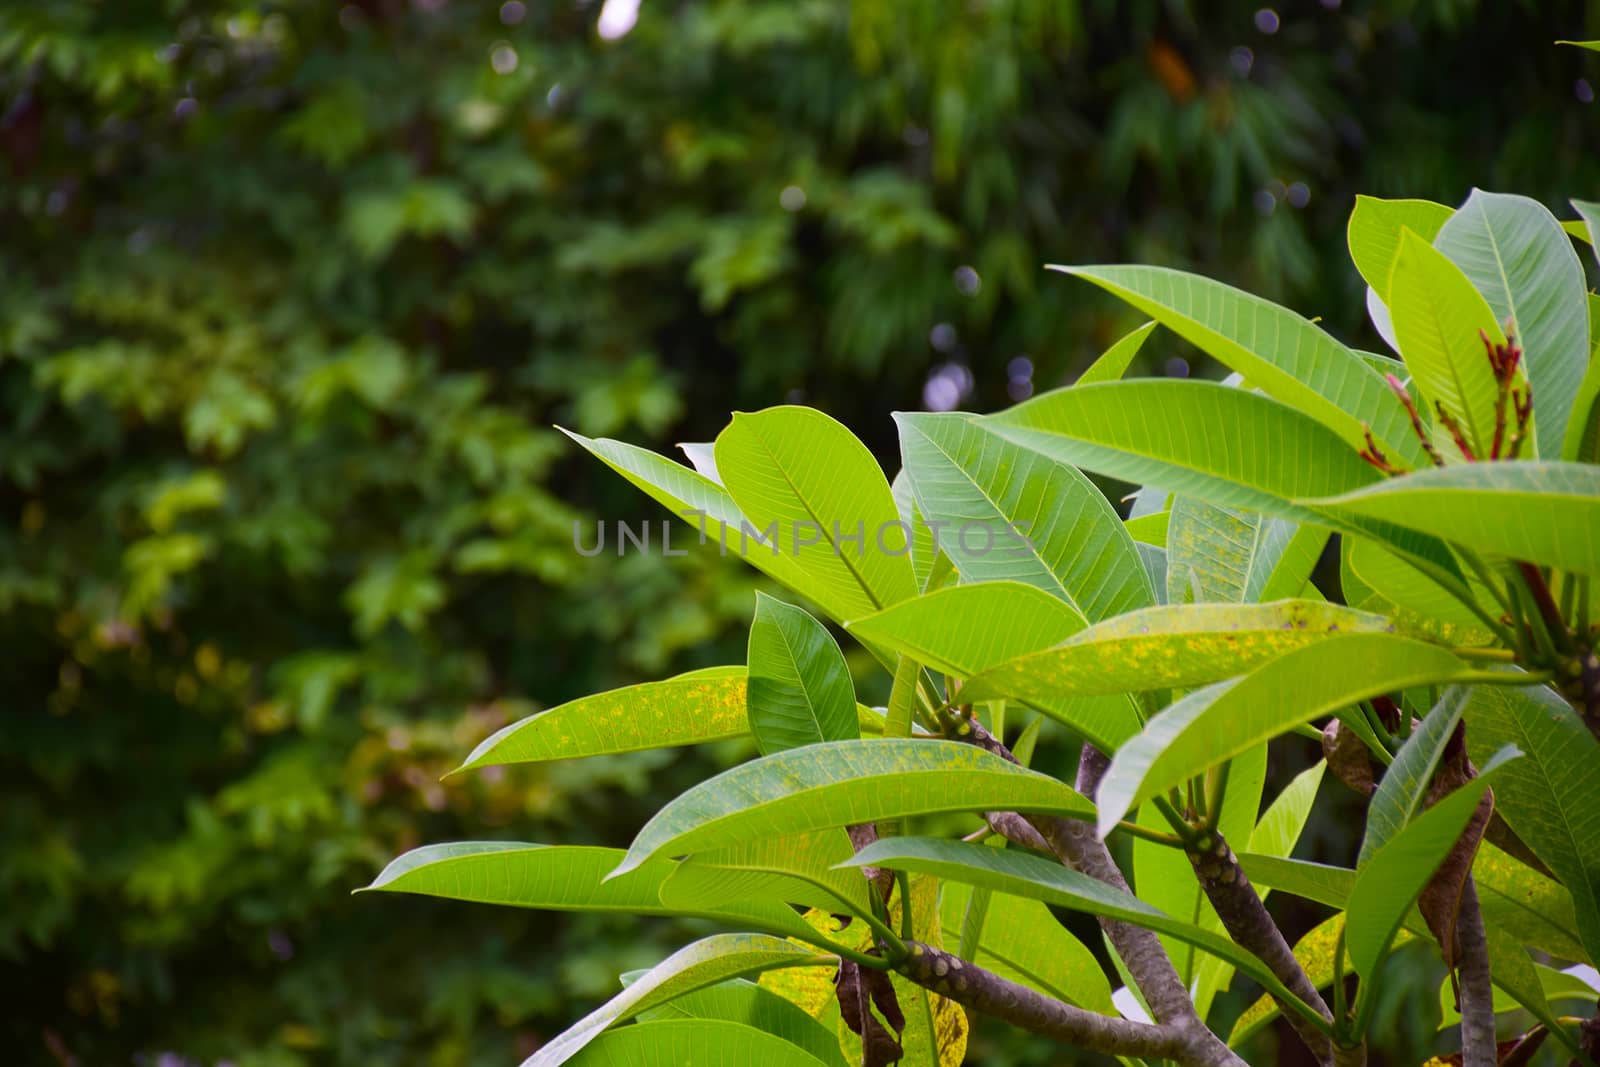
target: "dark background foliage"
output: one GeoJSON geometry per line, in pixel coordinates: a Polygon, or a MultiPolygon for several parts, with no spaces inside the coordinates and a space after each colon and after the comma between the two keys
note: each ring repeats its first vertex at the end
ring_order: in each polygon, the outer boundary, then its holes
{"type": "MultiPolygon", "coordinates": [[[[438,782],[495,725],[576,695],[689,667],[740,660],[753,579],[706,554],[582,559],[571,548],[574,519],[656,517],[645,501],[565,443],[551,423],[653,445],[711,439],[730,410],[798,400],[829,410],[891,456],[893,407],[992,407],[1065,381],[1135,319],[1040,264],[1134,259],[1198,269],[1291,304],[1369,348],[1357,278],[1344,257],[1343,224],[1355,191],[1457,202],[1475,184],[1561,201],[1596,190],[1594,57],[1549,43],[1600,29],[1586,3],[1295,0],[1274,10],[1255,2],[647,0],[631,33],[603,40],[597,3],[358,0],[352,3],[26,0],[0,9],[0,679],[0,1033],[8,1062],[79,1064],[511,1064],[685,929],[347,896],[396,852],[419,842],[483,836],[621,844],[655,804],[738,750],[634,756],[438,782]]],[[[981,1032],[982,1061],[1059,1062],[1060,1055],[981,1032]]],[[[1409,1054],[1428,1040],[1427,1007],[1397,1012],[1395,1050],[1409,1054]]],[[[1188,373],[1187,353],[1166,337],[1150,345],[1155,372],[1188,373]]],[[[1317,848],[1348,845],[1330,824],[1317,848]]]]}

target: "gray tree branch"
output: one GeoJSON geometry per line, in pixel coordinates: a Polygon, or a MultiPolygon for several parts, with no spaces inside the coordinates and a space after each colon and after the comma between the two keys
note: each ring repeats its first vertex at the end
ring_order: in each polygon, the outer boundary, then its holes
{"type": "Polygon", "coordinates": [[[1459,993],[1463,1058],[1463,1067],[1496,1067],[1498,1056],[1490,965],[1486,935],[1474,883],[1469,874],[1463,883],[1455,929],[1459,956],[1459,993]]]}
{"type": "MultiPolygon", "coordinates": [[[[1214,831],[1209,834],[1208,849],[1187,851],[1201,887],[1229,935],[1236,943],[1261,959],[1286,988],[1331,1022],[1332,1015],[1269,913],[1222,835],[1214,831]]],[[[1279,1001],[1287,1021],[1321,1064],[1333,1064],[1333,1042],[1308,1020],[1279,1001]]]]}
{"type": "Polygon", "coordinates": [[[1239,1062],[1224,1046],[1219,1051],[1179,1027],[1134,1022],[1073,1007],[925,944],[909,942],[910,955],[897,969],[911,981],[980,1013],[997,1018],[1018,1027],[1077,1047],[1108,1054],[1168,1060],[1193,1067],[1222,1067],[1239,1062]]]}

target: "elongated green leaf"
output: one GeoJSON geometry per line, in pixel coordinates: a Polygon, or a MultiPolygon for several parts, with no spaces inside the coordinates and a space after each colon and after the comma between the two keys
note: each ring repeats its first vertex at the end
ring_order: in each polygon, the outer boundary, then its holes
{"type": "Polygon", "coordinates": [[[759,531],[749,523],[725,488],[705,475],[645,449],[614,440],[587,438],[562,428],[563,433],[692,527],[701,544],[716,543],[721,551],[740,554],[742,559],[790,588],[803,592],[834,619],[842,619],[856,613],[854,601],[830,595],[827,588],[814,588],[792,554],[781,552],[774,554],[752,540],[759,531]]]}
{"type": "Polygon", "coordinates": [[[1476,456],[1488,457],[1494,435],[1495,411],[1499,390],[1482,338],[1486,334],[1494,343],[1504,343],[1505,337],[1490,306],[1460,268],[1416,233],[1404,231],[1391,273],[1388,304],[1398,344],[1415,383],[1429,402],[1436,403],[1457,422],[1476,456]]]}
{"type": "Polygon", "coordinates": [[[1086,385],[1101,381],[1113,381],[1121,378],[1150,335],[1159,324],[1152,320],[1129,332],[1107,349],[1077,380],[1076,385],[1086,385]]]}
{"type": "Polygon", "coordinates": [[[1162,912],[1132,895],[1045,858],[1014,850],[995,849],[976,844],[925,837],[884,838],[862,850],[850,861],[853,866],[875,866],[928,874],[1129,923],[1164,933],[1225,959],[1268,988],[1283,988],[1256,957],[1216,934],[1162,912]]]}
{"type": "Polygon", "coordinates": [[[749,675],[748,696],[749,724],[761,753],[767,754],[821,741],[851,740],[860,736],[853,684],[844,658],[833,638],[820,623],[803,610],[758,592],[748,649],[749,675]]]}
{"type": "Polygon", "coordinates": [[[1446,683],[1471,673],[1470,667],[1443,649],[1387,633],[1338,635],[1277,657],[1244,677],[1207,686],[1179,700],[1149,722],[1142,733],[1118,750],[1098,792],[1100,834],[1104,836],[1134,806],[1241,752],[1301,724],[1372,697],[1414,686],[1446,683]]]}
{"type": "MultiPolygon", "coordinates": [[[[982,935],[975,955],[964,957],[1012,980],[1088,1010],[1109,1014],[1113,1012],[1109,985],[1096,957],[1082,942],[1058,922],[1043,902],[1003,893],[994,893],[990,898],[982,935]]],[[[974,895],[983,891],[958,882],[948,882],[942,887],[941,912],[944,929],[957,930],[974,895]]]]}
{"type": "Polygon", "coordinates": [[[1253,512],[1222,507],[1182,496],[1174,502],[1167,534],[1167,603],[1180,604],[1193,600],[1234,603],[1261,602],[1300,595],[1329,535],[1325,527],[1307,526],[1253,512]],[[1188,596],[1191,586],[1198,596],[1188,596]]]}
{"type": "Polygon", "coordinates": [[[1330,429],[1282,403],[1256,393],[1208,382],[1151,379],[1104,383],[1050,392],[985,420],[999,435],[1062,461],[1136,484],[1151,483],[1218,504],[1314,523],[1326,521],[1290,501],[1316,495],[1311,485],[1338,486],[1333,492],[1347,492],[1376,482],[1380,475],[1330,429]]]}
{"type": "Polygon", "coordinates": [[[928,813],[997,809],[1087,817],[1094,807],[1071,788],[1050,777],[1024,769],[970,745],[951,741],[900,739],[865,739],[857,741],[823,743],[783,752],[729,770],[698,785],[666,805],[640,831],[615,875],[631,871],[658,854],[679,855],[714,849],[766,837],[928,813]]]}
{"type": "MultiPolygon", "coordinates": [[[[1600,235],[1600,202],[1573,199],[1569,202],[1581,217],[1587,243],[1594,249],[1598,263],[1600,260],[1600,235]]],[[[1563,223],[1564,228],[1573,224],[1563,223]]]]}
{"type": "Polygon", "coordinates": [[[1293,852],[1311,812],[1327,766],[1325,762],[1319,761],[1295,777],[1274,799],[1253,828],[1246,847],[1250,853],[1272,857],[1287,857],[1293,852]]]}
{"type": "Polygon", "coordinates": [[[1153,592],[1126,529],[1100,490],[1074,467],[1031,451],[996,435],[985,423],[964,415],[897,413],[901,447],[920,513],[939,527],[937,542],[968,582],[1013,580],[1032,585],[1068,602],[1091,622],[1153,603],[1153,592]]]}
{"type": "Polygon", "coordinates": [[[678,866],[664,859],[647,865],[629,879],[608,882],[604,879],[624,856],[622,850],[592,847],[550,846],[510,842],[464,842],[419,847],[393,860],[364,891],[404,892],[474,902],[559,911],[596,911],[646,915],[696,915],[793,936],[809,935],[809,929],[788,907],[761,901],[734,901],[708,908],[678,909],[661,903],[660,888],[678,866]]]}
{"type": "Polygon", "coordinates": [[[1007,698],[1023,701],[1069,724],[1107,751],[1113,751],[1139,730],[1139,719],[1120,705],[1093,705],[1081,699],[1130,692],[1201,685],[1242,674],[1283,653],[1347,632],[1387,632],[1392,626],[1384,617],[1324,603],[1294,599],[1269,605],[1190,605],[1146,609],[1100,623],[1058,645],[1001,662],[973,675],[960,691],[963,702],[1007,698]]]}
{"type": "MultiPolygon", "coordinates": [[[[1397,610],[1368,604],[1365,596],[1352,602],[1371,610],[1391,615],[1402,632],[1408,632],[1410,620],[1432,620],[1439,625],[1425,627],[1427,635],[1453,644],[1479,646],[1493,643],[1495,635],[1485,627],[1480,617],[1432,578],[1371,539],[1353,539],[1347,541],[1347,557],[1350,569],[1367,589],[1397,610]]],[[[1467,588],[1486,609],[1494,605],[1490,595],[1475,579],[1467,578],[1467,588]]],[[[1490,614],[1499,612],[1496,606],[1490,614]]]]}
{"type": "Polygon", "coordinates": [[[970,676],[993,664],[1055,645],[1085,628],[1083,617],[1064,601],[1031,586],[1016,582],[990,582],[942,589],[846,624],[853,636],[906,655],[931,668],[960,677],[970,676]]]}
{"type": "MultiPolygon", "coordinates": [[[[1577,918],[1572,896],[1563,886],[1537,872],[1485,841],[1481,845],[1472,870],[1486,927],[1502,930],[1522,943],[1561,959],[1592,962],[1590,955],[1577,939],[1577,918]]],[[[1514,773],[1514,768],[1508,768],[1502,776],[1514,773]]]]}
{"type": "Polygon", "coordinates": [[[1390,271],[1399,248],[1402,229],[1409,229],[1430,242],[1454,212],[1450,207],[1430,201],[1414,199],[1386,200],[1359,194],[1347,228],[1347,239],[1351,257],[1358,271],[1380,300],[1387,303],[1390,271]]]}
{"type": "MultiPolygon", "coordinates": [[[[746,979],[736,979],[680,996],[664,1004],[638,1014],[641,1021],[709,1020],[715,1023],[735,1023],[797,1047],[827,1067],[848,1067],[835,1034],[794,1004],[746,979]]],[[[632,1030],[606,1035],[589,1046],[583,1058],[615,1051],[609,1046],[612,1037],[632,1030]]],[[[684,1063],[698,1063],[693,1050],[683,1059],[669,1058],[662,1067],[680,1067],[684,1063]]],[[[630,1055],[614,1058],[617,1064],[632,1065],[643,1061],[630,1055]]],[[[648,1040],[673,1039],[673,1035],[664,1035],[651,1026],[648,1040]]],[[[760,1053],[772,1048],[767,1042],[753,1042],[747,1047],[760,1053]]],[[[731,1057],[720,1053],[712,1061],[732,1065],[731,1057]]],[[[769,1060],[755,1062],[752,1067],[768,1067],[769,1060]]]]}
{"type": "Polygon", "coordinates": [[[817,589],[800,589],[821,604],[837,603],[844,608],[841,618],[857,617],[915,595],[918,589],[909,553],[909,531],[903,530],[887,480],[868,450],[846,428],[819,411],[797,407],[779,407],[752,414],[738,413],[716,439],[715,464],[736,505],[777,549],[780,556],[787,553],[817,589]]]}
{"type": "Polygon", "coordinates": [[[1432,469],[1397,478],[1338,497],[1301,503],[1341,516],[1368,517],[1399,524],[1493,556],[1506,557],[1583,573],[1600,573],[1600,467],[1564,462],[1477,463],[1432,469]]]}
{"type": "Polygon", "coordinates": [[[1560,455],[1573,401],[1586,368],[1590,350],[1585,275],[1578,257],[1557,219],[1544,206],[1531,198],[1473,190],[1466,202],[1440,229],[1433,245],[1458,266],[1487,301],[1497,321],[1510,327],[1524,353],[1524,365],[1536,399],[1536,431],[1538,454],[1552,459],[1560,455]]]}
{"type": "Polygon", "coordinates": [[[1546,687],[1506,689],[1478,687],[1466,709],[1468,743],[1475,760],[1498,746],[1515,745],[1528,755],[1505,770],[1496,786],[1498,809],[1504,819],[1570,891],[1576,908],[1579,935],[1590,959],[1600,961],[1600,748],[1577,713],[1565,701],[1546,687]]]}
{"type": "Polygon", "coordinates": [[[1165,548],[1171,517],[1171,511],[1161,511],[1126,520],[1124,524],[1134,541],[1154,547],[1165,548]]]}
{"type": "Polygon", "coordinates": [[[1315,324],[1289,310],[1258,297],[1205,278],[1165,268],[1142,266],[1050,267],[1089,280],[1150,315],[1250,381],[1252,385],[1329,428],[1356,452],[1363,446],[1365,422],[1390,453],[1415,464],[1423,455],[1409,428],[1408,418],[1381,378],[1358,357],[1315,324]]]}
{"type": "Polygon", "coordinates": [[[1589,41],[1559,40],[1554,44],[1573,46],[1593,51],[1600,52],[1600,40],[1589,41]]]}
{"type": "Polygon", "coordinates": [[[1563,459],[1593,464],[1600,461],[1600,345],[1596,351],[1580,384],[1574,402],[1561,454],[1563,459]]]}
{"type": "Polygon", "coordinates": [[[900,519],[912,532],[910,551],[918,590],[928,591],[930,578],[938,551],[930,530],[917,507],[910,479],[903,468],[891,482],[891,493],[900,519]]]}
{"type": "MultiPolygon", "coordinates": [[[[718,934],[687,945],[638,978],[621,993],[542,1046],[533,1056],[524,1061],[524,1067],[558,1067],[574,1057],[606,1029],[675,997],[728,980],[773,969],[817,963],[817,952],[781,939],[759,934],[718,934]]],[[[638,1029],[674,1033],[702,1028],[712,1032],[722,1032],[732,1024],[658,1022],[638,1029]]],[[[796,1048],[793,1055],[808,1061],[813,1058],[796,1048]]],[[[769,1051],[784,1043],[775,1037],[769,1051]]]]}
{"type": "Polygon", "coordinates": [[[1357,871],[1334,866],[1280,857],[1245,853],[1237,856],[1241,866],[1255,886],[1274,889],[1338,909],[1343,909],[1356,879],[1357,871]]]}
{"type": "Polygon", "coordinates": [[[1358,874],[1347,899],[1347,943],[1353,968],[1364,978],[1375,973],[1408,910],[1456,842],[1499,769],[1519,756],[1514,748],[1506,748],[1486,763],[1479,776],[1434,804],[1378,849],[1358,874]]]}
{"type": "Polygon", "coordinates": [[[1408,824],[1422,805],[1434,772],[1471,696],[1472,686],[1450,686],[1402,747],[1384,774],[1369,804],[1366,830],[1358,856],[1358,869],[1363,868],[1379,850],[1408,824]]]}
{"type": "Polygon", "coordinates": [[[683,861],[662,886],[659,895],[663,905],[685,908],[716,908],[733,901],[765,899],[820,908],[837,914],[842,909],[857,915],[870,914],[867,882],[855,872],[838,870],[835,866],[855,853],[845,829],[836,827],[807,833],[762,837],[724,848],[698,853],[683,861]]]}
{"type": "MultiPolygon", "coordinates": [[[[706,668],[657,682],[646,683],[581,698],[507,725],[480,743],[454,774],[482,766],[565,759],[693,744],[740,736],[749,732],[746,708],[746,670],[741,666],[706,668]]],[[[856,716],[852,699],[851,716],[856,716]]]]}
{"type": "MultiPolygon", "coordinates": [[[[580,1067],[684,1067],[688,1065],[714,1064],[718,1067],[821,1067],[839,1064],[843,1059],[821,1059],[808,1049],[758,1027],[731,1021],[696,1018],[675,1018],[623,1027],[600,1035],[569,1060],[580,1067]]],[[[542,1049],[523,1063],[523,1067],[543,1067],[552,1061],[543,1058],[546,1050],[542,1049]]]]}

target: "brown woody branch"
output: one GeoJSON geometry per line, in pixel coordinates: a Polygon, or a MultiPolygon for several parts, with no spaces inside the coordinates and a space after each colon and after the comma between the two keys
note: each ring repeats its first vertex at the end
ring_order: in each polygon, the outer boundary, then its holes
{"type": "MultiPolygon", "coordinates": [[[[1332,1015],[1239,864],[1233,851],[1219,832],[1210,831],[1202,843],[1210,847],[1186,851],[1202,889],[1232,939],[1261,960],[1288,990],[1331,1022],[1332,1015]]],[[[1334,1052],[1332,1040],[1308,1020],[1279,1000],[1284,1017],[1321,1064],[1332,1064],[1334,1052]]]]}
{"type": "Polygon", "coordinates": [[[1224,1046],[1219,1052],[1193,1040],[1193,1035],[1178,1027],[1136,1022],[1080,1009],[1049,997],[926,944],[912,942],[907,944],[911,954],[897,967],[900,973],[915,983],[982,1014],[998,1018],[1020,1028],[1078,1047],[1107,1054],[1169,1060],[1194,1067],[1219,1067],[1239,1062],[1224,1046]]]}
{"type": "Polygon", "coordinates": [[[1469,874],[1463,883],[1454,931],[1457,943],[1463,1067],[1496,1067],[1499,1061],[1495,1024],[1492,983],[1487,942],[1474,882],[1469,874]]]}
{"type": "MultiPolygon", "coordinates": [[[[1195,1055],[1206,1057],[1188,1062],[1243,1066],[1243,1061],[1206,1028],[1198,1016],[1188,992],[1156,934],[1144,928],[1103,917],[1098,921],[1159,1024],[1179,1031],[1195,1055]]],[[[1049,816],[1028,816],[1028,820],[1048,844],[1050,850],[1066,866],[1129,893],[1128,884],[1106,848],[1088,823],[1049,816]]],[[[1016,763],[1008,748],[976,721],[966,721],[955,730],[956,737],[1016,763]]],[[[1087,784],[1091,799],[1104,772],[1105,757],[1087,745],[1079,769],[1080,790],[1087,784]]],[[[999,833],[1006,834],[1005,826],[991,824],[999,833]]]]}

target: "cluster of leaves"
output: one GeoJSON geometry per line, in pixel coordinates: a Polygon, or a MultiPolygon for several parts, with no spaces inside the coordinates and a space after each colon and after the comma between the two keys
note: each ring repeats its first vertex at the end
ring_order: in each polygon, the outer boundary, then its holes
{"type": "Polygon", "coordinates": [[[745,662],[588,697],[508,726],[481,744],[462,769],[585,757],[751,734],[762,756],[696,784],[651,816],[626,850],[489,842],[423,846],[393,861],[371,888],[534,908],[690,915],[738,928],[683,947],[530,1057],[530,1067],[596,1062],[959,1064],[972,1020],[954,1004],[1097,1051],[1190,1064],[1228,1064],[1280,1012],[1320,1064],[1362,1063],[1398,944],[1434,944],[1450,973],[1439,995],[1468,1066],[1529,1062],[1543,1043],[1583,1062],[1600,1051],[1592,967],[1600,953],[1600,628],[1589,590],[1600,569],[1600,312],[1573,244],[1596,239],[1600,206],[1582,202],[1567,228],[1534,200],[1475,191],[1462,206],[1362,199],[1348,229],[1374,321],[1402,358],[1352,350],[1291,310],[1197,275],[1145,266],[1063,267],[1155,318],[1107,351],[1076,383],[995,415],[897,414],[903,469],[891,484],[864,445],[824,413],[794,406],[737,415],[712,444],[689,447],[693,469],[624,442],[571,435],[593,456],[815,607],[758,599],[745,662]],[[1362,839],[1342,866],[1291,858],[1327,770],[1368,798],[1362,839]],[[1157,323],[1186,338],[1235,372],[1226,383],[1123,378],[1157,323]],[[886,708],[862,706],[826,619],[837,623],[894,677],[886,708]],[[1327,915],[1291,949],[1263,903],[1270,890],[1316,903],[1327,915]],[[1077,786],[1028,768],[1036,743],[1085,742],[1077,786]],[[1314,760],[1277,796],[1262,795],[1269,747],[1303,760],[1314,739],[1314,760]],[[1050,905],[1098,917],[1108,940],[1098,953],[1050,914],[1050,905]],[[1079,468],[1141,487],[1126,521],[1079,468]],[[1255,983],[1262,1000],[1230,1019],[1215,998],[1238,977],[1255,983]],[[1134,896],[1100,842],[1131,840],[1134,896]],[[1336,542],[1339,588],[1318,588],[1314,564],[1336,542]],[[1161,935],[1154,964],[1129,927],[1161,935]],[[1496,1015],[1517,1035],[1498,1048],[1496,1015]]]}
{"type": "Polygon", "coordinates": [[[1124,316],[1083,294],[1036,300],[1043,250],[1188,262],[1273,293],[1337,292],[1348,279],[1317,240],[1355,187],[1461,188],[1460,160],[1487,161],[1500,183],[1547,194],[1600,180],[1568,93],[1581,58],[1534,47],[1586,17],[1578,0],[1541,11],[1452,0],[1394,0],[1255,26],[1258,5],[1090,1],[645,4],[626,39],[598,40],[595,6],[563,2],[131,0],[110,5],[44,0],[0,9],[0,406],[0,628],[11,711],[0,741],[0,963],[9,1005],[0,1032],[23,1059],[111,1062],[167,1052],[243,1066],[504,1056],[609,987],[614,947],[639,936],[603,916],[552,929],[515,915],[425,912],[404,931],[340,895],[415,840],[505,833],[611,842],[696,771],[653,751],[440,787],[453,755],[542,702],[727,658],[721,635],[747,614],[751,582],[707,560],[579,560],[570,549],[575,504],[615,517],[630,498],[560,463],[556,419],[591,435],[708,437],[710,415],[796,391],[849,418],[876,415],[886,388],[912,401],[932,367],[964,360],[989,406],[1012,384],[1003,368],[1024,351],[1049,382],[1124,316]],[[1501,71],[1465,92],[1433,66],[1501,71]],[[1527,44],[1513,70],[1483,45],[1527,44]]]}

